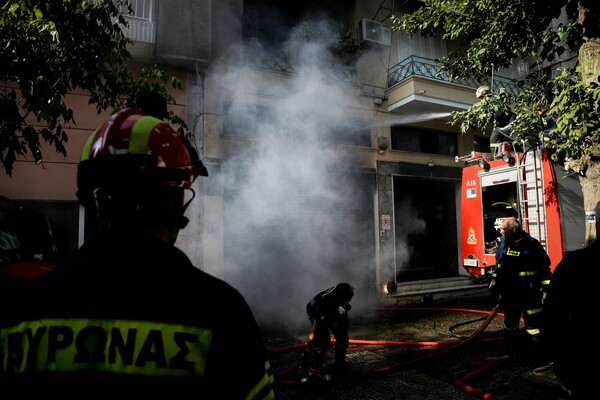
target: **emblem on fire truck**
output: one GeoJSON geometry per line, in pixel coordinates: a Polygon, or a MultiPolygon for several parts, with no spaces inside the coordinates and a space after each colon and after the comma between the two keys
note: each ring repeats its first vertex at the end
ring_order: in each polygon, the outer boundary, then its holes
{"type": "Polygon", "coordinates": [[[471,227],[468,232],[467,243],[467,244],[472,245],[478,244],[477,243],[477,239],[475,236],[475,232],[473,228],[471,227]]]}

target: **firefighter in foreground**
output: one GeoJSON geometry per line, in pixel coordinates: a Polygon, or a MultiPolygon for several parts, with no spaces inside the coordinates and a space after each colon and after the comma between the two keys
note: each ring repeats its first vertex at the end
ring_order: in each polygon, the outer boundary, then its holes
{"type": "Polygon", "coordinates": [[[335,341],[335,374],[343,374],[347,372],[346,355],[349,342],[349,320],[348,313],[351,308],[349,304],[355,293],[355,288],[347,283],[340,283],[315,295],[306,305],[306,313],[311,326],[308,336],[306,347],[302,355],[299,371],[301,383],[327,381],[331,378],[324,373],[324,362],[327,352],[332,348],[330,332],[334,334],[335,341]]]}
{"type": "Polygon", "coordinates": [[[501,239],[496,254],[496,266],[493,272],[490,287],[492,296],[498,299],[503,308],[504,314],[504,331],[509,358],[517,358],[523,355],[529,345],[540,342],[540,330],[542,322],[542,311],[543,299],[550,283],[551,273],[550,267],[551,261],[541,243],[523,230],[517,218],[509,217],[503,220],[500,226],[501,239]],[[524,338],[520,336],[520,321],[523,317],[526,334],[524,338]]]}
{"type": "Polygon", "coordinates": [[[134,393],[139,398],[157,395],[157,390],[168,390],[176,397],[181,393],[231,399],[274,399],[273,378],[263,339],[251,310],[238,290],[195,267],[184,253],[174,246],[178,233],[188,223],[184,213],[194,196],[192,184],[197,176],[208,176],[208,172],[187,139],[177,134],[169,124],[133,109],[123,109],[94,131],[85,144],[78,168],[77,195],[86,212],[86,222],[95,228],[93,235],[79,250],[72,261],[35,281],[13,305],[13,309],[0,321],[0,353],[3,357],[0,372],[0,393],[17,392],[20,397],[39,392],[64,398],[121,393],[134,393]]]}
{"type": "MultiPolygon", "coordinates": [[[[597,288],[597,281],[590,277],[590,267],[597,265],[600,258],[600,241],[596,238],[591,244],[584,248],[567,253],[555,268],[544,306],[544,340],[547,345],[554,372],[559,382],[569,391],[571,400],[588,399],[596,390],[597,368],[593,367],[595,360],[591,359],[592,365],[581,361],[588,355],[597,354],[598,350],[597,340],[585,340],[586,336],[581,334],[589,331],[590,323],[597,311],[595,292],[597,288]]],[[[600,202],[595,211],[597,227],[600,208],[600,202]]]]}

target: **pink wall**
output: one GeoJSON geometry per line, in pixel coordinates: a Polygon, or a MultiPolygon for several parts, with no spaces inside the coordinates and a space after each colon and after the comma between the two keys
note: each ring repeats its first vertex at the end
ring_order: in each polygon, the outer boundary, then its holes
{"type": "Polygon", "coordinates": [[[94,107],[87,104],[88,97],[83,95],[68,95],[67,100],[74,110],[77,126],[70,125],[65,128],[69,139],[65,145],[67,152],[66,158],[42,141],[43,164],[37,165],[33,162],[31,156],[17,159],[13,166],[12,176],[7,175],[4,170],[0,171],[0,193],[7,197],[17,200],[76,200],[76,173],[77,165],[83,144],[89,135],[104,118],[108,117],[109,113],[98,116],[94,107]]]}
{"type": "MultiPolygon", "coordinates": [[[[43,142],[42,149],[44,165],[35,165],[30,157],[18,159],[13,166],[12,176],[8,176],[4,171],[4,169],[0,170],[0,194],[15,200],[53,200],[76,201],[76,181],[77,165],[83,145],[90,134],[110,116],[109,111],[98,115],[95,106],[88,104],[88,96],[82,93],[74,93],[67,95],[67,101],[74,111],[75,123],[64,127],[69,139],[65,145],[67,152],[67,156],[58,153],[43,142]]],[[[177,105],[169,108],[185,119],[186,107],[186,90],[172,93],[176,100],[177,105]]],[[[185,75],[180,73],[178,77],[185,86],[185,75]]],[[[176,71],[168,71],[174,75],[176,71]]]]}

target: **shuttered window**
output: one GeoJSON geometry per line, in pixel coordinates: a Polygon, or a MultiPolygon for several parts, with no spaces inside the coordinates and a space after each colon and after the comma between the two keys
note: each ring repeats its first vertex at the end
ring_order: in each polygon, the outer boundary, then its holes
{"type": "Polygon", "coordinates": [[[398,59],[398,63],[410,56],[418,56],[433,60],[443,57],[447,55],[446,42],[441,39],[441,31],[434,37],[422,37],[419,35],[414,35],[412,36],[406,32],[397,31],[398,59]]]}

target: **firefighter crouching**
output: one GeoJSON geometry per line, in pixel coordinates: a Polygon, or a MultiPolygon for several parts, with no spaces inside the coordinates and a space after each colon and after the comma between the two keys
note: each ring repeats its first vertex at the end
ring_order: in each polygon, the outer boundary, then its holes
{"type": "Polygon", "coordinates": [[[335,336],[335,371],[337,375],[347,372],[346,355],[349,342],[349,321],[348,312],[351,308],[349,303],[354,295],[356,289],[347,283],[340,283],[315,295],[306,305],[306,313],[311,326],[307,340],[307,344],[301,358],[301,364],[299,371],[301,382],[326,381],[331,378],[324,373],[324,362],[327,352],[332,348],[330,332],[335,336]]]}
{"type": "Polygon", "coordinates": [[[503,308],[504,314],[504,331],[509,357],[514,358],[523,356],[528,346],[534,343],[540,343],[540,331],[542,324],[542,307],[545,294],[551,278],[550,259],[540,242],[521,229],[519,221],[515,217],[504,218],[500,226],[501,239],[496,254],[496,266],[493,272],[490,288],[493,297],[497,298],[503,308]],[[521,317],[524,322],[526,334],[522,339],[519,328],[521,317]]]}
{"type": "Polygon", "coordinates": [[[173,393],[193,393],[198,396],[233,399],[274,399],[273,378],[262,337],[251,310],[237,289],[195,267],[184,253],[174,246],[178,233],[188,223],[184,213],[193,198],[192,183],[197,176],[208,176],[208,172],[187,139],[173,130],[169,124],[133,109],[123,109],[91,134],[84,146],[78,169],[78,197],[86,212],[86,226],[94,228],[74,258],[68,263],[42,276],[15,299],[0,321],[0,397],[10,398],[9,393],[16,393],[24,399],[41,394],[45,397],[74,398],[112,396],[116,393],[134,394],[138,398],[152,398],[165,389],[173,393]]]}

